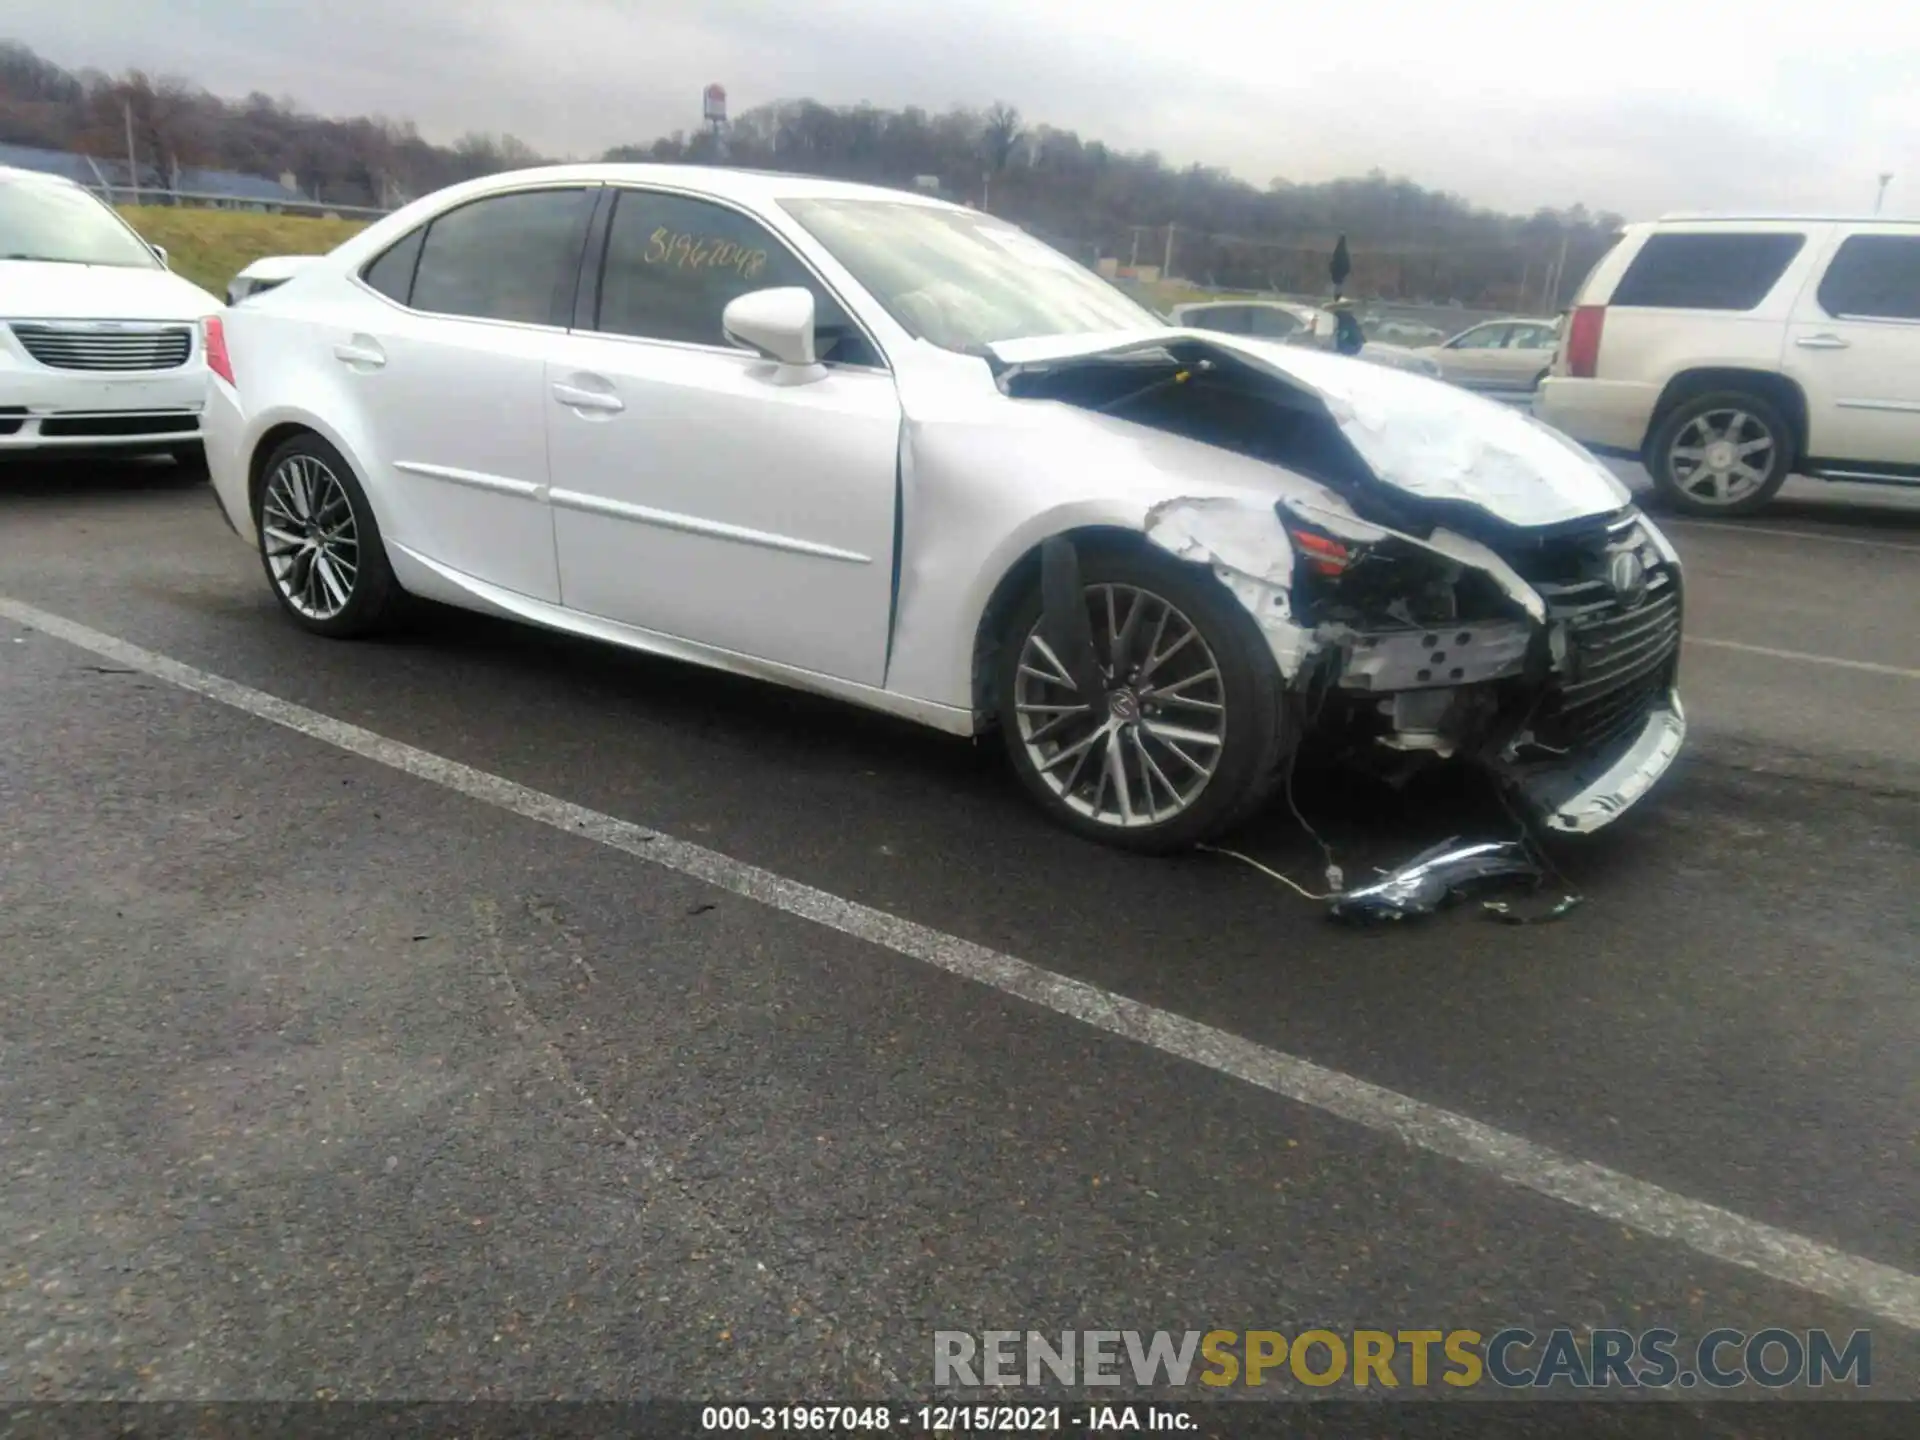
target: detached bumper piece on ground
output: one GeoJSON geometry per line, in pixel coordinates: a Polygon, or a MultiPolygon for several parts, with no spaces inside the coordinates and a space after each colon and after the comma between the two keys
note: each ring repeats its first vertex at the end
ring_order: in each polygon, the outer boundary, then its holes
{"type": "MultiPolygon", "coordinates": [[[[1531,857],[1519,839],[1464,844],[1456,837],[1420,853],[1372,884],[1329,898],[1329,914],[1336,920],[1353,923],[1400,921],[1427,916],[1464,897],[1469,890],[1524,883],[1537,888],[1546,879],[1545,868],[1531,857]]],[[[1515,924],[1535,923],[1560,918],[1581,903],[1578,896],[1568,895],[1540,914],[1522,914],[1505,902],[1488,902],[1485,914],[1515,924]]]]}

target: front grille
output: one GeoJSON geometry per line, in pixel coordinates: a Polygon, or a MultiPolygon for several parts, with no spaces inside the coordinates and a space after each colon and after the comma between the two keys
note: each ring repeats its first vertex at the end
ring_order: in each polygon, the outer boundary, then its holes
{"type": "Polygon", "coordinates": [[[21,430],[29,412],[23,407],[0,407],[0,435],[14,434],[21,430]]]}
{"type": "Polygon", "coordinates": [[[114,372],[174,369],[184,365],[191,353],[192,335],[189,327],[177,325],[134,325],[105,329],[82,323],[42,322],[14,322],[10,328],[23,349],[38,363],[56,369],[114,372]]]}
{"type": "Polygon", "coordinates": [[[1550,619],[1566,623],[1567,652],[1564,670],[1534,718],[1536,739],[1551,748],[1588,751],[1604,746],[1637,728],[1666,691],[1681,635],[1681,607],[1678,583],[1665,570],[1652,573],[1645,596],[1629,609],[1602,582],[1584,581],[1538,587],[1548,603],[1550,619]]]}

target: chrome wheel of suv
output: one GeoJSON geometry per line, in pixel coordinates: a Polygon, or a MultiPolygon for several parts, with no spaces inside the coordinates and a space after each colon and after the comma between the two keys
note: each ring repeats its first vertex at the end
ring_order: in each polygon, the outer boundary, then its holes
{"type": "Polygon", "coordinates": [[[1699,413],[1682,429],[1668,449],[1668,467],[1678,487],[1700,501],[1725,506],[1744,499],[1763,485],[1772,466],[1777,440],[1766,426],[1745,410],[1730,408],[1699,413]]]}
{"type": "Polygon", "coordinates": [[[1671,507],[1688,513],[1723,516],[1749,513],[1763,506],[1778,490],[1790,472],[1794,457],[1792,431],[1774,404],[1759,395],[1723,392],[1698,396],[1680,403],[1659,421],[1647,447],[1646,464],[1657,491],[1671,507]]]}

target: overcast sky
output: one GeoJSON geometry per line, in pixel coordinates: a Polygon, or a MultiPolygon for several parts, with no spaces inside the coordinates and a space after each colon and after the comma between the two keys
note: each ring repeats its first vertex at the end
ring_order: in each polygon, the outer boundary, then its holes
{"type": "Polygon", "coordinates": [[[735,112],[780,97],[930,107],[1010,101],[1025,115],[1122,146],[1224,167],[1261,186],[1276,175],[1307,182],[1379,168],[1510,211],[1580,203],[1637,217],[1677,208],[1870,211],[1879,172],[1894,171],[1885,212],[1920,217],[1920,7],[1894,0],[1336,0],[724,0],[5,0],[0,26],[61,65],[178,73],[226,96],[261,90],[328,114],[378,113],[413,118],[428,137],[445,141],[466,130],[510,131],[547,153],[584,155],[698,124],[703,84],[725,83],[735,112]]]}

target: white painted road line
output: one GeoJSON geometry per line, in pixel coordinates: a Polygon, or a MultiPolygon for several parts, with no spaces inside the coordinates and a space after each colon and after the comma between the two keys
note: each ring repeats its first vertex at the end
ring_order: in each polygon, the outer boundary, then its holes
{"type": "Polygon", "coordinates": [[[1920,546],[1891,541],[1748,525],[1729,522],[1698,521],[1659,516],[1655,519],[1663,530],[1678,527],[1688,531],[1719,532],[1734,536],[1759,535],[1796,540],[1815,541],[1899,551],[1920,554],[1920,546]]]}
{"type": "Polygon", "coordinates": [[[993,988],[1080,1022],[1177,1056],[1622,1225],[1833,1300],[1890,1323],[1920,1331],[1920,1277],[1565,1154],[1467,1117],[799,882],[397,741],[171,659],[29,605],[0,596],[0,615],[96,655],[384,766],[993,988]]]}
{"type": "Polygon", "coordinates": [[[1772,658],[1849,669],[1901,678],[1920,680],[1920,669],[1905,668],[1881,663],[1855,660],[1755,645],[1723,639],[1684,636],[1685,644],[1752,654],[1772,658]]]}

